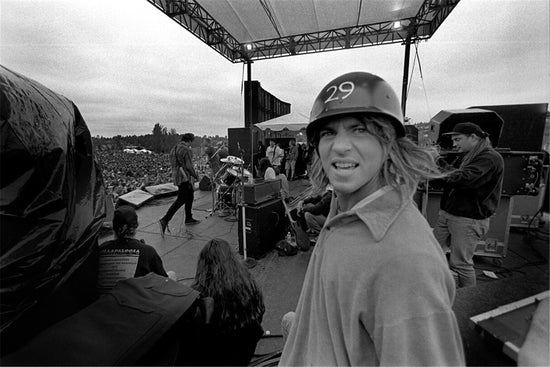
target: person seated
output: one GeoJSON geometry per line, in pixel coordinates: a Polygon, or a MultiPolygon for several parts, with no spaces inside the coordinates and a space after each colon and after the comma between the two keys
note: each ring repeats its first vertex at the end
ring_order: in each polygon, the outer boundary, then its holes
{"type": "Polygon", "coordinates": [[[134,208],[128,205],[124,205],[117,208],[114,213],[113,222],[113,228],[115,235],[115,239],[104,243],[99,247],[99,260],[97,284],[96,287],[99,294],[107,293],[115,286],[118,281],[134,277],[140,277],[152,272],[165,277],[169,277],[175,280],[175,273],[171,271],[167,273],[164,268],[162,261],[156,250],[152,246],[145,244],[143,240],[138,240],[134,238],[136,230],[138,226],[138,217],[134,208]]]}
{"type": "Polygon", "coordinates": [[[259,167],[260,177],[262,177],[266,180],[281,180],[281,196],[287,203],[290,199],[290,192],[288,180],[285,174],[280,173],[278,169],[274,168],[272,164],[268,158],[262,158],[259,163],[259,167]]]}
{"type": "Polygon", "coordinates": [[[318,195],[306,198],[298,205],[301,208],[299,213],[302,214],[305,219],[309,233],[313,235],[318,235],[323,227],[329,212],[332,198],[332,191],[329,187],[323,195],[318,195]]]}
{"type": "Polygon", "coordinates": [[[248,365],[254,353],[257,343],[264,333],[261,324],[265,310],[262,293],[247,268],[237,258],[227,241],[216,238],[207,242],[199,254],[195,279],[191,287],[200,292],[201,297],[212,297],[214,308],[209,321],[204,327],[201,337],[192,341],[188,347],[183,360],[178,362],[188,365],[210,365],[214,366],[225,365],[248,365]]]}

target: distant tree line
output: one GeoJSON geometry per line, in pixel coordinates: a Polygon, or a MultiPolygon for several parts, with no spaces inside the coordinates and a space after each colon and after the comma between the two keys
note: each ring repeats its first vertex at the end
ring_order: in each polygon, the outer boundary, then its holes
{"type": "MultiPolygon", "coordinates": [[[[151,134],[143,135],[135,135],[125,136],[117,135],[113,137],[109,137],[97,136],[92,138],[95,149],[100,151],[121,150],[128,146],[135,146],[147,149],[160,154],[169,152],[172,147],[181,140],[181,135],[177,133],[175,129],[168,129],[159,123],[155,124],[151,134]]],[[[191,145],[196,148],[201,146],[203,139],[207,138],[206,134],[205,136],[196,138],[191,145]]],[[[212,141],[214,143],[221,140],[226,140],[226,138],[217,136],[209,137],[212,141]]]]}

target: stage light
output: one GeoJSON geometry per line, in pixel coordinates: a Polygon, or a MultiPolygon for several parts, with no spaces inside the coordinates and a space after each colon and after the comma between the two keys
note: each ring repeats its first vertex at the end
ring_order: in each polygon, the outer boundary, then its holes
{"type": "Polygon", "coordinates": [[[251,51],[253,48],[252,44],[246,44],[245,47],[247,51],[251,51]]]}
{"type": "Polygon", "coordinates": [[[401,22],[399,21],[395,21],[393,24],[393,28],[396,29],[401,28],[401,22]]]}

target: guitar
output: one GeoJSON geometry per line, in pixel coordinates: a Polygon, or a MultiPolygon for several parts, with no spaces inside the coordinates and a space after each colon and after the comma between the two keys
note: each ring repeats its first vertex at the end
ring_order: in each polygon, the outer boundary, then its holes
{"type": "Polygon", "coordinates": [[[309,237],[305,231],[301,227],[292,217],[289,211],[288,207],[284,199],[282,200],[285,210],[285,212],[290,222],[291,231],[294,234],[298,248],[303,251],[308,251],[310,247],[310,242],[309,237]]]}

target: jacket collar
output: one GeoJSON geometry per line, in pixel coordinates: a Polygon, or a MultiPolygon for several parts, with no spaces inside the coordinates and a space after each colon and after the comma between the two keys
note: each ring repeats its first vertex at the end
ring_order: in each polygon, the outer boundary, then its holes
{"type": "Polygon", "coordinates": [[[343,213],[337,214],[337,199],[334,192],[329,215],[326,223],[332,225],[346,224],[351,222],[357,218],[363,221],[372,234],[374,238],[377,242],[383,239],[389,228],[404,209],[411,199],[402,200],[399,192],[393,188],[371,202],[343,213]]]}

